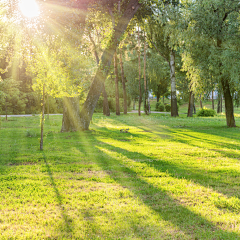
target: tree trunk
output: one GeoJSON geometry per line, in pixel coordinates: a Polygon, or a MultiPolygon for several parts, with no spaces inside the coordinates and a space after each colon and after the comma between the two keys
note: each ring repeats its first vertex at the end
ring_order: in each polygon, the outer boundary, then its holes
{"type": "Polygon", "coordinates": [[[103,114],[107,116],[110,116],[110,111],[109,107],[107,93],[106,94],[105,84],[103,87],[102,94],[104,99],[103,100],[103,114]]]}
{"type": "Polygon", "coordinates": [[[117,54],[115,51],[114,58],[114,64],[115,80],[115,92],[116,108],[116,115],[120,115],[119,97],[119,93],[118,82],[119,81],[118,76],[118,71],[117,58],[117,54]]]}
{"type": "Polygon", "coordinates": [[[123,91],[124,107],[124,114],[127,114],[127,97],[126,88],[125,81],[124,72],[122,58],[122,50],[120,50],[120,59],[121,73],[122,83],[123,91]]]}
{"type": "Polygon", "coordinates": [[[148,103],[147,105],[148,95],[147,83],[146,74],[146,43],[145,34],[144,36],[144,93],[145,91],[144,97],[145,95],[144,102],[144,110],[146,115],[148,115],[149,114],[148,109],[148,103]]]}
{"type": "Polygon", "coordinates": [[[201,94],[200,96],[200,100],[199,98],[200,102],[200,107],[202,110],[203,107],[201,98],[201,94]]]}
{"type": "Polygon", "coordinates": [[[222,105],[223,101],[221,100],[223,100],[222,93],[221,94],[220,107],[220,111],[222,114],[223,109],[222,111],[222,105]]]}
{"type": "Polygon", "coordinates": [[[102,54],[101,63],[98,68],[93,81],[89,90],[87,98],[84,104],[80,113],[81,129],[84,130],[88,130],[91,119],[96,105],[102,90],[103,85],[107,75],[112,59],[120,40],[122,35],[127,27],[129,22],[137,11],[140,6],[139,0],[130,0],[124,12],[120,18],[117,25],[114,29],[113,35],[107,47],[102,54]]]}
{"type": "Polygon", "coordinates": [[[77,131],[81,129],[81,124],[79,116],[79,97],[64,97],[63,100],[63,112],[62,125],[61,132],[77,131]]]}
{"type": "Polygon", "coordinates": [[[213,97],[214,91],[212,91],[212,108],[214,111],[214,95],[213,97]]]}
{"type": "MultiPolygon", "coordinates": [[[[104,99],[103,102],[103,114],[107,116],[110,116],[110,111],[108,101],[107,95],[105,87],[105,85],[103,85],[103,87],[102,94],[104,99]]],[[[99,66],[99,59],[97,50],[96,45],[92,37],[91,36],[90,32],[89,34],[89,38],[93,45],[93,49],[96,61],[99,66]]]]}
{"type": "Polygon", "coordinates": [[[193,117],[194,102],[194,95],[192,91],[190,91],[189,96],[189,102],[188,109],[188,113],[187,117],[193,117]]]}
{"type": "Polygon", "coordinates": [[[49,101],[49,95],[47,95],[47,101],[48,105],[46,106],[48,106],[47,111],[48,116],[47,117],[49,120],[49,112],[50,108],[49,104],[50,106],[49,101]]]}
{"type": "Polygon", "coordinates": [[[135,105],[136,100],[134,98],[133,103],[133,110],[137,109],[136,108],[136,103],[135,105]]]}
{"type": "Polygon", "coordinates": [[[220,113],[221,111],[221,101],[222,93],[221,95],[219,88],[218,91],[218,100],[217,113],[220,113]]]}
{"type": "MultiPolygon", "coordinates": [[[[225,101],[225,110],[227,126],[230,127],[236,127],[235,123],[234,114],[233,102],[230,90],[229,82],[228,79],[224,79],[221,73],[220,76],[222,87],[223,92],[225,101]]],[[[220,48],[221,48],[222,44],[222,41],[219,39],[217,39],[217,47],[220,48]]],[[[222,64],[220,62],[220,69],[222,64]]]]}
{"type": "Polygon", "coordinates": [[[6,96],[5,105],[5,110],[6,118],[6,122],[8,120],[7,117],[7,98],[6,96]]]}
{"type": "Polygon", "coordinates": [[[141,113],[141,102],[142,98],[141,87],[141,61],[140,56],[141,58],[140,51],[140,40],[139,25],[138,27],[138,59],[139,75],[139,101],[138,114],[140,117],[141,113]]]}
{"type": "Polygon", "coordinates": [[[225,103],[225,109],[227,125],[229,127],[236,127],[235,122],[234,116],[234,112],[232,96],[231,96],[229,83],[227,79],[223,79],[222,77],[221,81],[224,95],[225,103]]]}
{"type": "Polygon", "coordinates": [[[43,98],[42,107],[42,111],[41,126],[41,132],[40,147],[41,152],[43,149],[43,137],[44,123],[44,119],[45,103],[45,84],[43,84],[43,98]]]}
{"type": "Polygon", "coordinates": [[[218,100],[217,113],[220,113],[220,103],[221,105],[220,101],[221,100],[218,100]]]}
{"type": "Polygon", "coordinates": [[[170,69],[171,85],[171,116],[173,117],[177,117],[178,115],[177,102],[176,91],[176,87],[175,70],[175,54],[174,50],[171,50],[170,53],[170,69]]]}

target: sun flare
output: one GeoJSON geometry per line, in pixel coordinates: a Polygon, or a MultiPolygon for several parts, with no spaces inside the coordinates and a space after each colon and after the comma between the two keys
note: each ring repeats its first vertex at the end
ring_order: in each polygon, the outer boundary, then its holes
{"type": "Polygon", "coordinates": [[[30,18],[37,17],[40,13],[38,5],[35,0],[19,0],[19,6],[20,10],[25,17],[30,18]]]}

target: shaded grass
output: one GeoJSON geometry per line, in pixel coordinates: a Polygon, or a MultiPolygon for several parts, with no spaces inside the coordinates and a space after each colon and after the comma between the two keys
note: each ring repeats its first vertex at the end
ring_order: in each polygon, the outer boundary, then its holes
{"type": "MultiPolygon", "coordinates": [[[[13,118],[14,121],[2,121],[1,127],[0,164],[1,193],[0,214],[0,235],[2,239],[16,238],[21,239],[143,239],[240,239],[240,151],[239,128],[225,128],[225,117],[220,115],[214,118],[174,118],[158,114],[139,117],[135,115],[105,117],[96,113],[90,131],[78,133],[60,133],[61,116],[51,116],[49,120],[45,119],[44,152],[39,152],[39,117],[23,118],[13,118]],[[129,133],[123,133],[119,130],[129,128],[129,133]]],[[[239,117],[235,119],[239,126],[239,117]]]]}

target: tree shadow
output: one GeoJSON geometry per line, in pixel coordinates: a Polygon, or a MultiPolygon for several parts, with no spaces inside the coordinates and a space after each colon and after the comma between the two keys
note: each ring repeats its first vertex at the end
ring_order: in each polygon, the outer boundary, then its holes
{"type": "MultiPolygon", "coordinates": [[[[218,239],[219,233],[223,239],[239,239],[240,235],[228,231],[222,230],[206,219],[198,214],[191,211],[182,205],[176,200],[170,197],[168,193],[159,186],[157,187],[149,183],[142,177],[138,175],[138,173],[128,166],[122,161],[112,157],[104,152],[104,148],[117,153],[120,152],[127,157],[132,156],[132,153],[126,150],[104,144],[101,146],[102,150],[101,157],[95,162],[100,165],[102,169],[108,172],[109,176],[124,187],[133,192],[136,198],[140,198],[143,203],[159,215],[160,218],[173,224],[184,233],[181,237],[185,236],[186,238],[197,239],[218,239]],[[115,164],[114,171],[109,171],[109,166],[111,170],[115,164]]],[[[139,237],[141,237],[136,230],[135,234],[139,237]]],[[[95,150],[99,148],[95,144],[95,150]]],[[[162,170],[158,169],[159,173],[162,170]]]]}
{"type": "Polygon", "coordinates": [[[69,216],[64,206],[63,202],[63,198],[59,191],[54,179],[52,171],[47,159],[46,154],[45,156],[44,152],[42,153],[45,165],[49,178],[51,185],[54,191],[58,206],[61,212],[62,220],[63,218],[64,225],[65,226],[61,227],[61,231],[62,237],[72,238],[73,227],[72,224],[73,221],[69,216]]]}

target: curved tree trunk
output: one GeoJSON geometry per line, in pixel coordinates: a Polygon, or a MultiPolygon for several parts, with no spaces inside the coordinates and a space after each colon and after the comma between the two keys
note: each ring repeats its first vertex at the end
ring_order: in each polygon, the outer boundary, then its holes
{"type": "Polygon", "coordinates": [[[178,115],[177,103],[176,90],[176,86],[175,69],[175,54],[174,50],[171,50],[170,53],[170,69],[171,85],[171,116],[173,117],[177,117],[178,115]]]}
{"type": "Polygon", "coordinates": [[[79,97],[64,97],[63,100],[63,112],[62,125],[61,132],[77,131],[81,129],[81,124],[79,116],[80,115],[79,106],[79,97]]]}
{"type": "MultiPolygon", "coordinates": [[[[105,84],[103,87],[102,94],[104,99],[103,102],[103,114],[107,116],[110,116],[110,112],[109,107],[107,95],[105,88],[105,84]]],[[[96,59],[97,64],[99,65],[99,59],[97,51],[96,45],[90,33],[89,34],[89,38],[93,45],[94,54],[96,59]]]]}
{"type": "Polygon", "coordinates": [[[116,50],[122,35],[127,27],[129,22],[137,11],[140,6],[139,0],[130,0],[126,8],[117,25],[114,30],[113,36],[109,43],[108,47],[104,51],[102,55],[101,62],[98,68],[93,81],[89,90],[87,98],[80,113],[81,129],[84,130],[88,130],[91,118],[98,100],[101,93],[106,76],[109,70],[110,65],[114,54],[116,50]]]}

